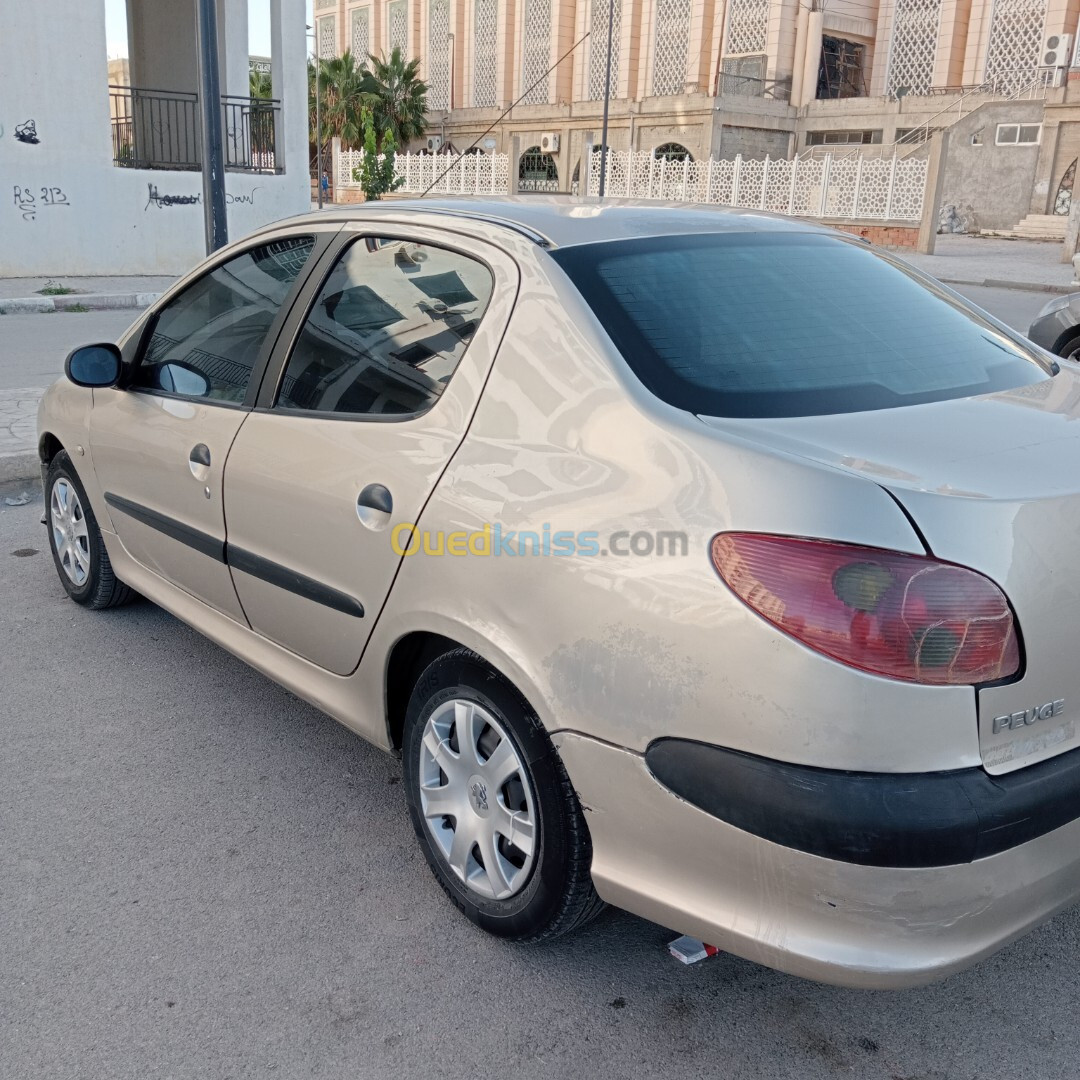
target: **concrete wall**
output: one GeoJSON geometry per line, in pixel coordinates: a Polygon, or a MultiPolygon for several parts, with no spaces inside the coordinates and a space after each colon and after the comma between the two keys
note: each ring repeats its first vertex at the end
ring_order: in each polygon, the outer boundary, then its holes
{"type": "MultiPolygon", "coordinates": [[[[179,274],[205,255],[200,173],[113,167],[103,4],[84,0],[53,0],[49,19],[42,19],[40,4],[6,4],[4,28],[0,41],[0,276],[135,274],[179,274]],[[33,118],[40,142],[34,145],[14,138],[15,127],[33,118]],[[189,201],[167,203],[165,196],[189,201]]],[[[304,0],[275,0],[274,92],[285,99],[278,151],[284,158],[285,175],[227,174],[229,236],[234,240],[264,223],[308,209],[305,69],[304,0]]],[[[178,41],[177,52],[187,54],[190,44],[178,41]]]]}
{"type": "Polygon", "coordinates": [[[995,141],[997,125],[1003,123],[1041,123],[1043,115],[1042,102],[1017,101],[984,105],[950,127],[948,155],[946,161],[942,205],[955,205],[962,216],[981,229],[1010,229],[1030,212],[1033,187],[1039,155],[1039,146],[996,146],[995,141]],[[981,145],[972,145],[972,135],[981,137],[981,145]]]}

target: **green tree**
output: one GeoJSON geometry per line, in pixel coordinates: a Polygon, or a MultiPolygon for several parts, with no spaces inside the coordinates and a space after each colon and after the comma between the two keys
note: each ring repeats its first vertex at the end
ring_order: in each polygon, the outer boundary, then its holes
{"type": "Polygon", "coordinates": [[[392,132],[386,130],[382,131],[381,139],[377,139],[372,109],[364,108],[363,113],[364,145],[361,165],[353,169],[353,179],[361,184],[367,201],[374,201],[398,189],[404,182],[404,177],[395,177],[396,143],[392,132]],[[378,145],[381,141],[381,156],[378,145]]]}
{"type": "Polygon", "coordinates": [[[273,97],[271,76],[270,72],[258,71],[252,68],[249,72],[249,93],[251,98],[269,99],[273,97]]]}
{"type": "Polygon", "coordinates": [[[404,61],[400,49],[395,47],[388,59],[370,56],[370,69],[365,72],[364,91],[373,112],[374,127],[381,139],[392,136],[395,147],[404,147],[424,134],[426,128],[427,86],[417,75],[419,60],[404,61]]]}
{"type": "Polygon", "coordinates": [[[320,60],[318,81],[315,76],[315,63],[308,61],[310,142],[316,144],[316,81],[318,85],[319,109],[319,126],[325,156],[328,152],[331,139],[338,136],[345,148],[356,148],[363,140],[362,110],[368,103],[364,85],[367,73],[363,66],[358,66],[351,52],[347,49],[341,56],[320,60]]]}

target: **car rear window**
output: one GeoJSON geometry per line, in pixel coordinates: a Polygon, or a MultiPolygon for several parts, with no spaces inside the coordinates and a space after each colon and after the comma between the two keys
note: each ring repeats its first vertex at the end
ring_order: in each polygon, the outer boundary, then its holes
{"type": "Polygon", "coordinates": [[[696,414],[735,417],[791,417],[884,409],[1013,389],[1051,377],[1032,355],[974,311],[858,241],[810,233],[739,233],[652,237],[568,247],[551,253],[584,297],[638,378],[660,399],[696,414]]]}

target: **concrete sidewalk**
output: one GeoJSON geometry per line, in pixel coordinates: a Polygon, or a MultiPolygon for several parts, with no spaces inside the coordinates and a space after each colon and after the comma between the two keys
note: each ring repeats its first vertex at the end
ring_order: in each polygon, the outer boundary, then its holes
{"type": "Polygon", "coordinates": [[[1066,293],[1080,290],[1080,286],[1072,286],[1073,272],[1072,264],[1060,262],[1062,246],[1060,242],[1033,241],[957,235],[941,235],[936,238],[935,255],[923,255],[904,252],[902,258],[945,283],[1066,293]]]}
{"type": "Polygon", "coordinates": [[[58,274],[56,278],[0,278],[0,314],[47,313],[68,310],[136,309],[146,307],[176,280],[174,276],[116,277],[68,277],[58,274]],[[62,296],[42,295],[40,291],[52,284],[75,290],[62,296]]]}
{"type": "Polygon", "coordinates": [[[45,388],[41,386],[7,390],[0,390],[0,483],[37,477],[39,473],[39,464],[36,449],[36,421],[38,404],[45,388]]]}

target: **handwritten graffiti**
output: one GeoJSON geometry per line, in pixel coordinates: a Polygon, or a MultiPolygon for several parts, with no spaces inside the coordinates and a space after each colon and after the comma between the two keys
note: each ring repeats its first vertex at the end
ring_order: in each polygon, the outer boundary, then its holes
{"type": "Polygon", "coordinates": [[[39,189],[40,195],[35,195],[31,188],[18,185],[14,185],[14,204],[25,220],[34,221],[39,210],[53,207],[70,206],[68,195],[58,186],[44,186],[39,189]]]}
{"type": "Polygon", "coordinates": [[[36,124],[35,120],[30,119],[20,125],[17,125],[14,132],[15,138],[21,142],[29,144],[39,144],[40,140],[37,133],[36,124]]]}
{"type": "MultiPolygon", "coordinates": [[[[202,205],[202,193],[191,195],[161,195],[155,183],[148,183],[148,199],[144,209],[144,213],[152,205],[160,209],[174,206],[195,205],[202,205]]],[[[226,205],[241,204],[254,205],[255,200],[254,196],[258,186],[248,193],[226,193],[225,198],[226,205]]]]}
{"type": "Polygon", "coordinates": [[[193,205],[201,203],[201,195],[161,195],[158,190],[157,185],[153,183],[148,183],[148,199],[144,211],[153,204],[159,208],[180,205],[193,205]]]}

